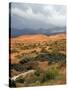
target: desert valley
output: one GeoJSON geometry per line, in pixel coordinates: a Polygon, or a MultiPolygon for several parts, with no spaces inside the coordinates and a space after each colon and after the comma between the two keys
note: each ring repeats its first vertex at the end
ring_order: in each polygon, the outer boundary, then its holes
{"type": "Polygon", "coordinates": [[[10,79],[11,85],[9,86],[14,87],[19,87],[36,86],[53,85],[65,84],[66,82],[66,33],[58,33],[60,34],[48,35],[41,34],[27,35],[23,35],[11,38],[10,39],[10,47],[9,51],[10,50],[9,54],[10,58],[9,60],[10,70],[10,79]]]}

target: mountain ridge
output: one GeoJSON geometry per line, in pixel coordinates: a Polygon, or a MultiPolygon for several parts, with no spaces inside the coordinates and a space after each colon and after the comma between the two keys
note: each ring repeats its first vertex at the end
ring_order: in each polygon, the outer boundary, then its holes
{"type": "Polygon", "coordinates": [[[11,37],[16,37],[22,35],[30,35],[39,34],[50,35],[54,34],[58,33],[56,34],[66,32],[66,27],[61,28],[59,27],[54,27],[56,28],[46,29],[42,28],[36,29],[27,28],[21,29],[9,28],[10,33],[9,31],[11,37]]]}
{"type": "Polygon", "coordinates": [[[47,41],[51,41],[55,40],[53,41],[64,39],[66,39],[66,33],[60,33],[62,34],[51,35],[49,36],[41,34],[28,35],[23,35],[13,38],[11,38],[11,42],[38,42],[47,41]]]}

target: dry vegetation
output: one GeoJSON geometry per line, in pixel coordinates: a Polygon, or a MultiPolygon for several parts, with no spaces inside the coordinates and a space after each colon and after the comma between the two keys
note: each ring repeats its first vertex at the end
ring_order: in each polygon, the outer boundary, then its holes
{"type": "Polygon", "coordinates": [[[10,77],[11,85],[9,86],[13,87],[17,87],[34,86],[39,86],[48,85],[65,84],[66,82],[66,38],[65,34],[60,34],[51,36],[39,35],[33,35],[35,36],[31,35],[21,36],[16,38],[12,38],[11,41],[11,46],[10,50],[11,62],[10,67],[11,65],[11,75],[10,77]],[[13,79],[14,76],[17,79],[13,79]],[[32,71],[33,70],[35,71],[32,71]]]}

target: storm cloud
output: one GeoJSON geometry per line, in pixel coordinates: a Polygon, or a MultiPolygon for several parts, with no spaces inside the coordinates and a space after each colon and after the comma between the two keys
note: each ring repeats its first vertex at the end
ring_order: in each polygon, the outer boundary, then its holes
{"type": "MultiPolygon", "coordinates": [[[[25,28],[32,29],[36,31],[37,29],[39,30],[40,28],[44,29],[44,33],[46,30],[51,30],[53,29],[54,31],[54,28],[64,28],[60,31],[65,31],[66,23],[66,6],[62,5],[52,5],[38,4],[23,3],[11,3],[11,28],[20,29],[24,30],[23,29],[25,28]]],[[[59,33],[59,29],[57,29],[58,31],[59,33]]]]}

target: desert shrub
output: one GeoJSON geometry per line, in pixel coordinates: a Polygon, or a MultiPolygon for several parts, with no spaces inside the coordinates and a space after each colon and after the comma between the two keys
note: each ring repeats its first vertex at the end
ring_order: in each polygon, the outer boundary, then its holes
{"type": "Polygon", "coordinates": [[[60,60],[61,61],[65,61],[66,57],[66,55],[60,53],[56,53],[52,52],[54,53],[50,52],[52,53],[47,52],[45,53],[39,53],[36,57],[35,56],[33,60],[38,61],[44,61],[48,60],[49,64],[51,64],[53,62],[58,62],[60,60]]]}
{"type": "Polygon", "coordinates": [[[35,58],[35,60],[44,61],[46,60],[46,56],[48,56],[44,53],[42,53],[38,54],[35,58]]]}
{"type": "Polygon", "coordinates": [[[19,61],[19,63],[24,64],[30,62],[35,61],[35,57],[33,56],[29,57],[31,56],[24,56],[26,57],[22,57],[19,61]]]}
{"type": "Polygon", "coordinates": [[[40,81],[36,81],[33,86],[38,86],[39,85],[40,87],[40,81]]]}
{"type": "Polygon", "coordinates": [[[11,48],[10,52],[13,53],[15,53],[20,52],[15,48],[11,48]]]}
{"type": "Polygon", "coordinates": [[[37,68],[34,74],[37,76],[40,76],[41,71],[39,70],[41,69],[37,68]]]}
{"type": "Polygon", "coordinates": [[[47,81],[52,79],[56,79],[56,78],[58,74],[58,69],[55,67],[51,67],[53,68],[50,68],[46,71],[42,71],[39,69],[36,70],[35,75],[35,81],[40,81],[38,82],[43,83],[47,81]]]}
{"type": "Polygon", "coordinates": [[[44,47],[40,49],[42,50],[39,52],[44,53],[48,53],[48,52],[44,47]]]}
{"type": "Polygon", "coordinates": [[[26,58],[21,59],[19,62],[19,63],[24,64],[30,61],[30,58],[24,57],[26,58]]]}
{"type": "Polygon", "coordinates": [[[51,53],[49,54],[50,53],[46,54],[46,59],[48,59],[50,61],[56,62],[60,60],[63,61],[66,59],[66,55],[65,55],[58,53],[51,53]]]}
{"type": "Polygon", "coordinates": [[[18,59],[20,59],[24,56],[20,55],[17,55],[15,57],[18,59]]]}
{"type": "Polygon", "coordinates": [[[12,81],[11,79],[10,84],[9,86],[12,87],[16,87],[16,83],[13,79],[12,81]]]}
{"type": "Polygon", "coordinates": [[[26,75],[25,78],[25,82],[23,83],[28,84],[36,82],[35,81],[35,77],[34,73],[30,73],[26,75]]]}
{"type": "Polygon", "coordinates": [[[52,63],[51,59],[49,62],[48,60],[48,65],[51,65],[52,63]]]}
{"type": "Polygon", "coordinates": [[[22,63],[15,64],[11,64],[11,69],[15,69],[17,71],[26,71],[37,68],[38,64],[36,61],[28,61],[27,63],[21,64],[22,63]]]}
{"type": "Polygon", "coordinates": [[[15,69],[17,71],[21,71],[19,72],[23,71],[26,71],[27,69],[27,67],[20,64],[12,64],[11,67],[11,69],[15,69]]]}
{"type": "Polygon", "coordinates": [[[36,53],[38,51],[34,50],[32,51],[30,52],[32,53],[36,53]]]}
{"type": "Polygon", "coordinates": [[[52,48],[52,53],[54,53],[54,54],[58,53],[59,49],[56,47],[58,46],[52,48]]]}
{"type": "Polygon", "coordinates": [[[44,77],[45,81],[53,79],[57,79],[56,78],[58,74],[58,70],[54,67],[50,68],[45,72],[45,73],[44,77]]]}
{"type": "Polygon", "coordinates": [[[20,83],[24,83],[25,79],[21,76],[17,78],[16,81],[16,82],[20,83]]]}
{"type": "Polygon", "coordinates": [[[37,68],[34,74],[35,76],[35,82],[37,82],[42,83],[43,81],[43,76],[44,72],[42,71],[38,68],[37,68]]]}
{"type": "Polygon", "coordinates": [[[62,60],[64,61],[59,61],[59,68],[65,67],[66,65],[66,60],[62,60]]]}
{"type": "Polygon", "coordinates": [[[66,51],[66,40],[65,39],[57,41],[52,41],[47,44],[50,46],[53,53],[58,53],[60,51],[66,51]]]}
{"type": "Polygon", "coordinates": [[[32,66],[32,69],[36,69],[38,66],[38,62],[36,61],[31,61],[27,63],[31,68],[32,66]]]}

